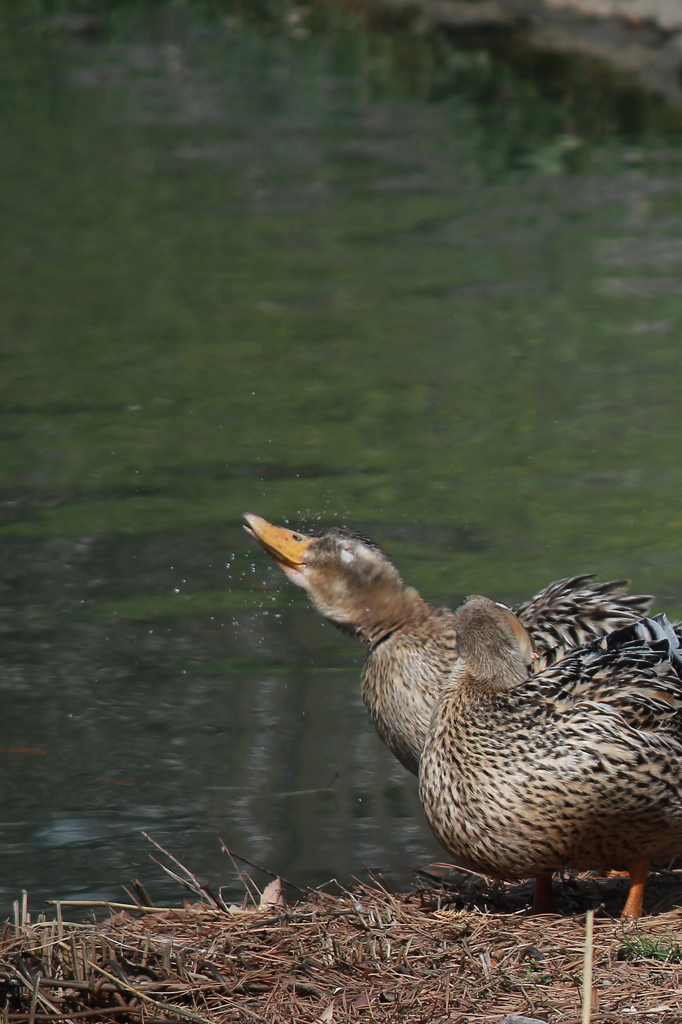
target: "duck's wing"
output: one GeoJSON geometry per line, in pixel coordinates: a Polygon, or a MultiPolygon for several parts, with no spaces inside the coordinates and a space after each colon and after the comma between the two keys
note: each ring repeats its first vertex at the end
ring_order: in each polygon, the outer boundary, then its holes
{"type": "Polygon", "coordinates": [[[594,584],[594,575],[582,575],[556,581],[527,601],[516,606],[512,609],[531,636],[538,659],[534,666],[534,671],[540,671],[560,660],[568,650],[640,619],[648,613],[653,598],[648,595],[628,595],[624,589],[628,581],[622,580],[594,584]]]}
{"type": "Polygon", "coordinates": [[[679,637],[664,614],[623,627],[589,644],[568,651],[562,660],[531,678],[530,687],[551,706],[553,715],[568,718],[578,710],[587,715],[585,719],[601,732],[619,729],[624,725],[644,733],[663,734],[682,742],[682,645],[679,637]]]}

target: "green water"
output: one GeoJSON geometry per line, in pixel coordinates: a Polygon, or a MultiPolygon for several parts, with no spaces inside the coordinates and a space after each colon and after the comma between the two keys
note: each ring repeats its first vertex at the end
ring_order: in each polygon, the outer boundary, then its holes
{"type": "Polygon", "coordinates": [[[337,521],[360,527],[385,544],[409,580],[435,601],[455,602],[472,590],[515,600],[559,577],[585,571],[630,579],[670,613],[682,614],[682,147],[656,101],[640,97],[635,115],[613,124],[608,78],[592,104],[584,94],[568,116],[564,97],[478,45],[457,51],[446,37],[411,33],[410,26],[239,17],[235,10],[122,6],[87,35],[70,30],[44,10],[17,8],[0,33],[0,314],[1,632],[0,836],[5,904],[24,885],[36,896],[121,896],[119,884],[141,875],[157,897],[177,892],[148,859],[141,829],[150,832],[214,884],[237,885],[217,839],[302,884],[362,874],[364,864],[403,879],[438,853],[421,818],[414,785],[370,731],[359,696],[360,650],[320,622],[239,527],[246,510],[308,528],[337,521]]]}

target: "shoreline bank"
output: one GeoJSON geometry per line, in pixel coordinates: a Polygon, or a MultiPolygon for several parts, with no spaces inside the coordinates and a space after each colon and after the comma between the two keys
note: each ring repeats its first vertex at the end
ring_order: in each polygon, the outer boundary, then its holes
{"type": "MultiPolygon", "coordinates": [[[[352,889],[314,890],[295,902],[285,902],[278,879],[260,892],[245,878],[249,894],[241,906],[219,906],[200,901],[174,908],[118,909],[102,922],[77,923],[64,920],[60,904],[51,921],[42,914],[32,921],[25,902],[14,922],[5,923],[0,949],[5,1021],[93,1020],[150,1023],[182,1020],[202,1024],[223,1024],[228,1021],[299,1022],[377,1020],[407,1024],[431,1022],[502,1022],[507,1014],[519,1014],[558,1024],[568,1024],[580,1018],[582,960],[585,947],[585,915],[528,917],[529,884],[506,885],[459,872],[459,881],[432,876],[431,883],[406,894],[392,893],[378,885],[356,884],[352,889]]],[[[594,980],[598,1001],[594,1018],[624,1024],[635,1018],[643,1024],[671,1024],[680,1017],[682,950],[672,937],[682,927],[682,908],[678,907],[626,924],[611,916],[622,897],[623,880],[582,876],[555,884],[563,900],[601,904],[594,928],[594,980]]],[[[653,874],[649,899],[666,904],[680,896],[679,872],[653,874]]]]}
{"type": "Polygon", "coordinates": [[[578,54],[601,61],[629,77],[637,84],[682,106],[682,3],[677,0],[379,0],[380,7],[394,11],[412,11],[427,23],[441,26],[454,33],[489,32],[514,32],[531,49],[551,54],[578,54]]]}

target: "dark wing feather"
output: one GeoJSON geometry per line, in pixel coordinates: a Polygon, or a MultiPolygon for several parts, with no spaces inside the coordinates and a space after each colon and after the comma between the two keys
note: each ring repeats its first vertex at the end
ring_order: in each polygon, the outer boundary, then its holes
{"type": "Polygon", "coordinates": [[[682,649],[679,638],[664,614],[652,618],[646,618],[617,630],[602,638],[567,652],[561,662],[548,668],[531,678],[530,684],[542,699],[549,702],[556,713],[569,716],[580,707],[589,707],[595,726],[599,721],[602,727],[616,726],[619,721],[638,731],[668,736],[682,742],[682,649]]]}
{"type": "Polygon", "coordinates": [[[647,595],[628,595],[624,588],[627,582],[621,580],[595,584],[593,575],[584,575],[556,581],[529,600],[518,605],[512,609],[531,636],[538,659],[534,667],[538,672],[562,659],[569,649],[589,642],[623,626],[631,624],[646,615],[653,599],[647,595]]]}

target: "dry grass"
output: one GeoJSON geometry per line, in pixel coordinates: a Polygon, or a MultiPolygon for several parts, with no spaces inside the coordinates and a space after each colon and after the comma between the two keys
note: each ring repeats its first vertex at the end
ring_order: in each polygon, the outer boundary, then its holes
{"type": "MultiPolygon", "coordinates": [[[[61,919],[30,921],[25,908],[18,908],[16,921],[5,925],[0,951],[1,1002],[5,1021],[86,1020],[152,1023],[164,1020],[270,1022],[358,1021],[405,1022],[498,1022],[509,1012],[560,1022],[580,1022],[585,909],[588,904],[603,905],[594,927],[593,1021],[682,1024],[682,950],[675,938],[682,924],[682,909],[669,909],[625,926],[608,914],[622,905],[625,879],[565,878],[559,903],[575,916],[532,918],[527,915],[529,885],[505,885],[437,866],[424,874],[415,892],[393,894],[377,885],[358,885],[351,891],[314,891],[296,903],[284,904],[275,884],[266,891],[262,907],[247,905],[222,909],[211,896],[182,908],[152,912],[122,910],[100,923],[70,923],[61,919]]],[[[675,900],[682,886],[679,872],[653,875],[649,901],[675,900]]]]}

